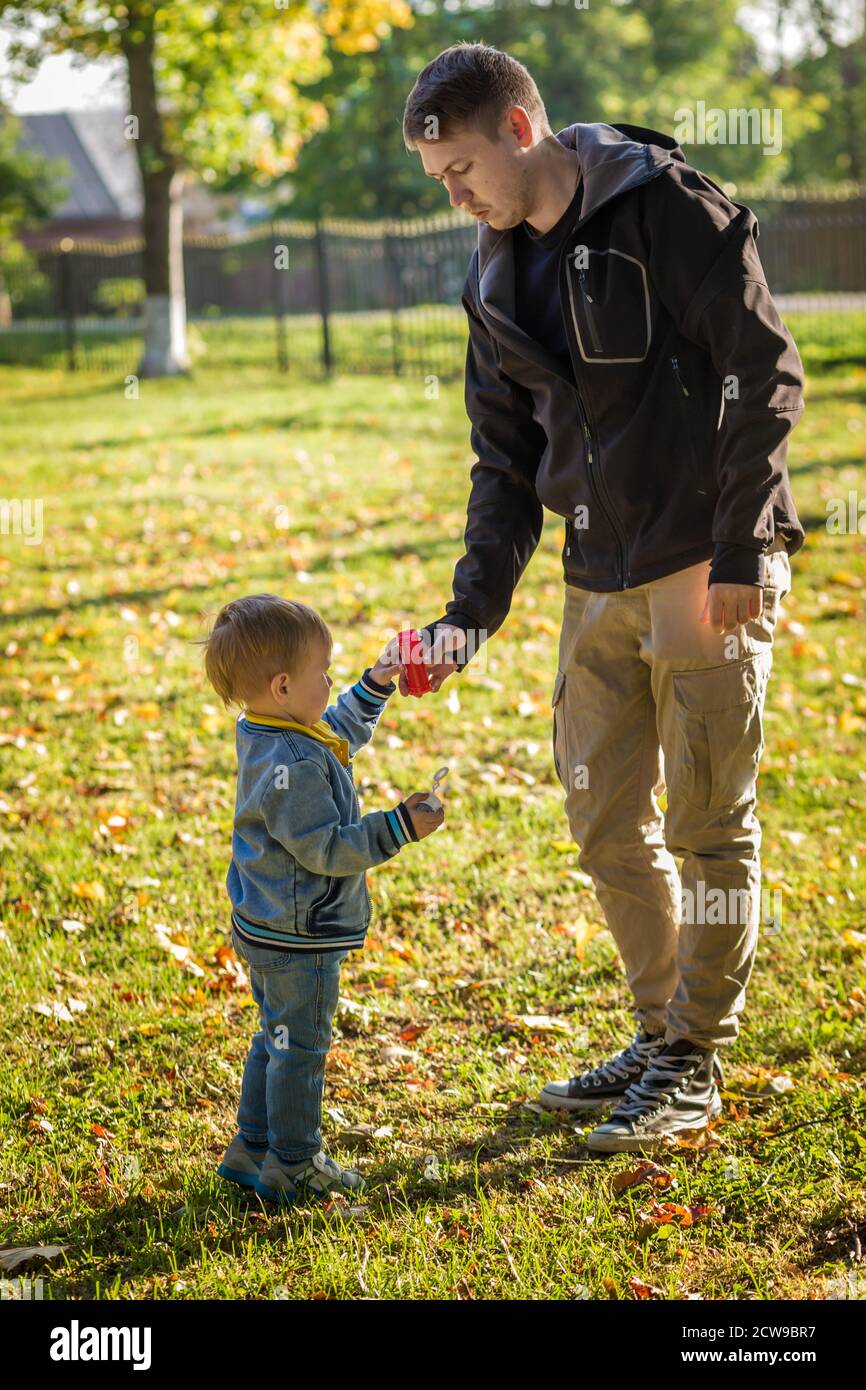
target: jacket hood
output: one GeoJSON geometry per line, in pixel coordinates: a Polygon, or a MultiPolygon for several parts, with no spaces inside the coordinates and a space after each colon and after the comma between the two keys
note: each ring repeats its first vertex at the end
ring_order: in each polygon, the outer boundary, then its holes
{"type": "MultiPolygon", "coordinates": [[[[612,198],[656,177],[676,161],[686,163],[685,156],[676,141],[661,132],[637,126],[600,123],[576,123],[555,134],[558,141],[578,154],[584,186],[580,217],[574,225],[578,227],[612,198]]],[[[481,222],[478,228],[478,295],[480,308],[497,324],[499,333],[525,353],[558,375],[561,370],[545,350],[526,336],[515,323],[514,264],[510,229],[494,229],[481,222]]]]}
{"type": "MultiPolygon", "coordinates": [[[[556,133],[556,138],[563,146],[576,152],[580,163],[584,188],[579,225],[612,198],[655,177],[676,160],[686,163],[682,149],[673,138],[652,129],[630,125],[611,125],[604,123],[576,123],[556,133]]],[[[487,260],[506,233],[480,222],[478,229],[479,277],[483,277],[487,260]]]]}

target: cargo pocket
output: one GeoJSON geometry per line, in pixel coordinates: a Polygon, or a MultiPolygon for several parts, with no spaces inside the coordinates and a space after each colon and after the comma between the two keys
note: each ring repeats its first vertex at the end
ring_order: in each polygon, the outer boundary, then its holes
{"type": "Polygon", "coordinates": [[[556,772],[561,784],[567,791],[567,783],[563,776],[562,765],[565,761],[564,748],[560,756],[560,734],[564,732],[562,714],[560,706],[565,684],[565,671],[558,670],[556,676],[552,700],[553,712],[553,735],[552,740],[554,763],[556,772]]]}
{"type": "Polygon", "coordinates": [[[672,673],[676,717],[677,743],[671,791],[698,809],[709,811],[728,811],[753,796],[763,746],[762,708],[770,666],[770,654],[764,651],[741,661],[707,669],[672,673]]]}

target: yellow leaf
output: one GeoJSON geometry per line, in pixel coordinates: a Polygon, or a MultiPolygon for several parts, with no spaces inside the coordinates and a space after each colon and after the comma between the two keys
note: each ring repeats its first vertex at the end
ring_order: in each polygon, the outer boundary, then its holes
{"type": "Polygon", "coordinates": [[[853,949],[863,951],[866,947],[866,933],[861,932],[854,929],[846,929],[842,935],[842,939],[845,945],[853,949]]]}
{"type": "Polygon", "coordinates": [[[77,897],[95,901],[105,901],[106,897],[106,891],[104,886],[101,882],[95,881],[82,881],[73,885],[72,891],[77,897]]]}
{"type": "Polygon", "coordinates": [[[582,913],[575,922],[575,955],[580,959],[583,955],[586,947],[591,939],[601,930],[600,926],[587,920],[582,913]]]}
{"type": "Polygon", "coordinates": [[[131,706],[131,712],[138,717],[147,720],[156,720],[160,718],[161,712],[159,705],[154,702],[145,702],[131,706]]]}

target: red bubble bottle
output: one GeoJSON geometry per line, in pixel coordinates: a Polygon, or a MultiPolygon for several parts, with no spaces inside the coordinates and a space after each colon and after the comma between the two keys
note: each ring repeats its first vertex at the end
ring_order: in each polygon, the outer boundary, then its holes
{"type": "Polygon", "coordinates": [[[431,687],[426,666],[423,659],[423,642],[420,633],[414,629],[408,629],[399,633],[397,638],[400,663],[403,667],[406,675],[409,695],[420,696],[430,691],[431,687]]]}

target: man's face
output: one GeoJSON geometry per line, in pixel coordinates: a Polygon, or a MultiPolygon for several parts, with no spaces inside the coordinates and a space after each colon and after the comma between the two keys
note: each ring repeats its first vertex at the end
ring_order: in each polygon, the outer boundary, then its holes
{"type": "Polygon", "coordinates": [[[441,182],[447,191],[452,207],[460,207],[496,230],[504,230],[515,226],[525,219],[530,209],[529,190],[529,162],[526,157],[533,147],[534,136],[528,114],[517,106],[505,115],[500,126],[498,140],[492,142],[481,130],[466,128],[446,140],[419,139],[418,147],[425,173],[441,182]]]}

